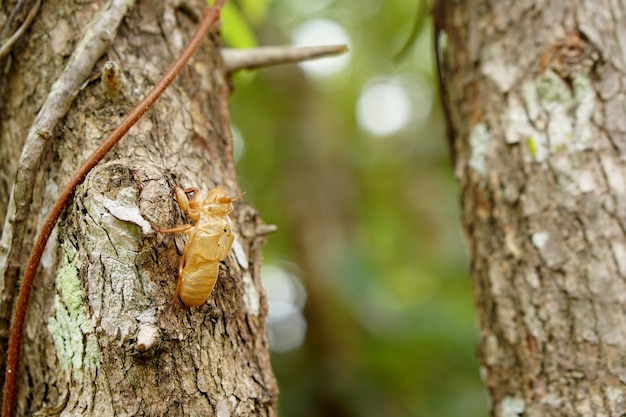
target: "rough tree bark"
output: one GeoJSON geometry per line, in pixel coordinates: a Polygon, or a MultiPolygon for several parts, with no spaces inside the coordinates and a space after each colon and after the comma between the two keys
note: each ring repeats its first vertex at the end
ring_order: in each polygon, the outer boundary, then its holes
{"type": "MultiPolygon", "coordinates": [[[[210,299],[203,306],[191,309],[171,305],[183,238],[153,233],[149,223],[167,228],[185,221],[172,196],[173,185],[208,189],[220,184],[235,194],[239,192],[231,154],[228,109],[229,86],[219,52],[219,37],[214,30],[170,89],[114,149],[111,155],[91,172],[75,194],[49,242],[34,289],[25,332],[19,381],[18,416],[42,411],[82,416],[144,415],[175,416],[276,415],[277,385],[270,366],[265,326],[268,303],[260,283],[261,247],[264,241],[262,222],[254,208],[238,201],[233,215],[237,238],[210,299]]],[[[69,176],[161,76],[193,33],[205,3],[198,1],[123,0],[82,2],[44,1],[36,20],[0,68],[0,219],[4,223],[0,245],[0,360],[5,363],[10,314],[19,281],[38,226],[69,176]],[[119,90],[103,87],[100,76],[106,60],[115,62],[125,75],[119,90]],[[75,59],[88,69],[85,74],[70,73],[68,82],[63,73],[75,59]],[[45,107],[58,91],[67,108],[45,107]],[[92,43],[79,43],[91,34],[92,43]],[[38,120],[43,128],[30,129],[38,120]],[[58,123],[50,114],[59,113],[58,123]],[[40,120],[43,111],[48,119],[40,120]]],[[[14,4],[0,6],[0,27],[4,24],[14,4]]]]}
{"type": "Polygon", "coordinates": [[[437,25],[448,38],[443,52],[444,86],[453,134],[456,173],[462,189],[463,220],[470,256],[481,341],[479,351],[483,376],[490,394],[494,416],[622,416],[626,411],[626,191],[624,161],[626,149],[626,9],[624,2],[586,0],[570,1],[461,0],[442,3],[437,25]]]}

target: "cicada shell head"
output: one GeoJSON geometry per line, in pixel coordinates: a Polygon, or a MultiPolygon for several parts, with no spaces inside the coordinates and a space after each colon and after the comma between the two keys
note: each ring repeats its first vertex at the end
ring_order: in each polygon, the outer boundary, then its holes
{"type": "Polygon", "coordinates": [[[209,213],[215,215],[225,215],[229,214],[233,211],[233,207],[232,203],[234,200],[228,191],[218,186],[210,191],[207,197],[204,202],[204,205],[209,213]]]}

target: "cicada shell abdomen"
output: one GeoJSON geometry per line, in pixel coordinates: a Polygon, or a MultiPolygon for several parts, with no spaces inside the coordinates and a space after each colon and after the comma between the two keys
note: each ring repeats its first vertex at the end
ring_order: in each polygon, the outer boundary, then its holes
{"type": "Polygon", "coordinates": [[[208,298],[217,280],[219,268],[219,262],[212,262],[204,265],[202,269],[195,270],[191,272],[183,270],[183,275],[179,278],[180,282],[178,291],[178,295],[184,304],[189,307],[196,307],[204,303],[208,298]]]}

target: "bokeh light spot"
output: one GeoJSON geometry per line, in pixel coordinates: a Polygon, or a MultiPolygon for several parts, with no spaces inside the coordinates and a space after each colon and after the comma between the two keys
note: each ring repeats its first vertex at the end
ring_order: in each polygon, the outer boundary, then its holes
{"type": "Polygon", "coordinates": [[[359,98],[357,104],[357,122],[362,129],[376,136],[384,136],[392,134],[404,127],[409,122],[412,111],[412,104],[409,97],[402,87],[393,81],[384,81],[375,83],[366,87],[359,98]]]}
{"type": "Polygon", "coordinates": [[[235,126],[231,124],[231,132],[233,140],[233,158],[235,163],[239,161],[244,154],[245,146],[245,142],[242,133],[235,126]]]}
{"type": "MultiPolygon", "coordinates": [[[[327,45],[346,44],[350,45],[350,37],[344,28],[334,21],[328,19],[316,18],[305,22],[295,29],[292,34],[292,44],[295,46],[312,46],[327,45]]],[[[337,74],[349,65],[350,57],[349,53],[344,55],[331,57],[300,63],[299,65],[308,76],[315,78],[325,78],[337,74]]]]}
{"type": "Polygon", "coordinates": [[[271,350],[278,353],[283,353],[294,349],[301,345],[306,334],[307,323],[301,311],[306,300],[306,292],[299,279],[282,268],[271,265],[265,265],[261,273],[264,286],[266,289],[270,305],[270,309],[267,319],[269,341],[271,350]]]}

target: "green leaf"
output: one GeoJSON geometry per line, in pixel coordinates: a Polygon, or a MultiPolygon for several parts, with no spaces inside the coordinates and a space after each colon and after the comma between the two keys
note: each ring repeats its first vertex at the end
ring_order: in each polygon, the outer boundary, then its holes
{"type": "Polygon", "coordinates": [[[249,48],[257,46],[257,41],[250,24],[241,12],[231,1],[225,4],[221,14],[222,25],[221,30],[222,36],[227,46],[234,48],[249,48]]]}
{"type": "Polygon", "coordinates": [[[265,20],[267,13],[269,5],[269,0],[239,0],[240,6],[244,14],[248,19],[251,22],[255,25],[261,23],[265,20]]]}

